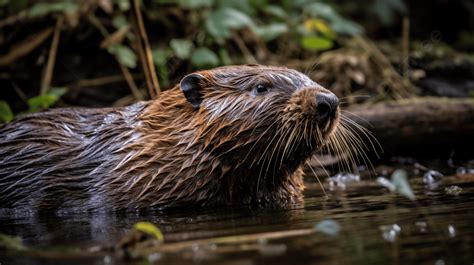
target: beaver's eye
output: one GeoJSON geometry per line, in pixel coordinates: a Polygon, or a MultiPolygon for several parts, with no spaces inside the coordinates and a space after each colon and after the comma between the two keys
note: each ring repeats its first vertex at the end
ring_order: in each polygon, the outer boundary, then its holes
{"type": "Polygon", "coordinates": [[[268,90],[267,86],[266,86],[262,84],[258,84],[255,88],[256,89],[254,89],[257,94],[260,94],[268,91],[268,90]]]}

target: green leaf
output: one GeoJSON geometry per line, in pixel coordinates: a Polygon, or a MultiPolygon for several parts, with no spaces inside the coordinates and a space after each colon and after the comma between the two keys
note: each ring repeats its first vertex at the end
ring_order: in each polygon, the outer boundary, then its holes
{"type": "Polygon", "coordinates": [[[288,27],[286,24],[282,23],[273,23],[273,24],[261,26],[257,26],[253,28],[253,30],[256,34],[258,36],[264,40],[266,41],[270,41],[278,37],[287,32],[288,32],[288,27]]]}
{"type": "Polygon", "coordinates": [[[179,0],[178,2],[180,7],[191,9],[195,9],[209,7],[213,5],[214,4],[214,0],[179,0]]]}
{"type": "Polygon", "coordinates": [[[114,16],[112,20],[112,25],[117,29],[119,29],[125,27],[130,26],[130,24],[126,17],[123,15],[116,15],[118,16],[114,16]]]}
{"type": "Polygon", "coordinates": [[[118,5],[119,9],[122,11],[128,11],[130,8],[130,1],[128,0],[114,0],[114,3],[118,5]]]}
{"type": "Polygon", "coordinates": [[[116,57],[120,64],[121,64],[129,68],[135,68],[137,63],[137,58],[133,50],[131,49],[127,46],[120,44],[116,44],[107,48],[107,51],[116,57]]]}
{"type": "Polygon", "coordinates": [[[391,180],[391,181],[395,188],[395,191],[411,200],[415,200],[415,196],[408,181],[406,171],[398,169],[392,173],[391,180]]]}
{"type": "Polygon", "coordinates": [[[224,8],[220,8],[210,13],[207,19],[205,24],[207,30],[210,35],[217,39],[227,39],[231,37],[231,29],[240,29],[244,27],[253,27],[254,25],[253,21],[244,13],[238,10],[231,8],[226,7],[224,8]]]}
{"type": "Polygon", "coordinates": [[[283,8],[279,6],[275,5],[268,5],[263,8],[263,10],[264,12],[280,19],[284,19],[288,16],[287,15],[283,8]]]}
{"type": "Polygon", "coordinates": [[[212,67],[219,65],[219,59],[215,53],[207,48],[203,47],[196,49],[193,53],[191,59],[191,63],[195,66],[199,68],[212,67]]]}
{"type": "Polygon", "coordinates": [[[160,243],[164,242],[164,238],[163,234],[160,229],[153,224],[154,223],[146,222],[138,222],[133,225],[133,229],[140,232],[150,235],[157,239],[160,243]]]}
{"type": "Polygon", "coordinates": [[[0,122],[10,122],[14,117],[13,113],[9,105],[6,101],[0,100],[0,122]]]}
{"type": "Polygon", "coordinates": [[[63,95],[67,93],[67,87],[52,87],[47,91],[49,91],[48,94],[53,95],[59,98],[63,96],[63,95]]]}
{"type": "Polygon", "coordinates": [[[169,77],[169,73],[167,65],[166,65],[169,58],[173,55],[173,51],[171,49],[167,48],[155,48],[152,52],[154,64],[157,66],[157,70],[159,78],[160,86],[165,88],[169,86],[170,82],[169,77]]]}
{"type": "Polygon", "coordinates": [[[393,25],[394,21],[395,23],[395,18],[397,14],[406,14],[407,12],[407,8],[403,1],[401,0],[376,0],[374,4],[372,6],[372,10],[378,17],[379,18],[383,25],[388,26],[393,25]]]}
{"type": "Polygon", "coordinates": [[[170,46],[177,57],[181,59],[187,59],[190,57],[192,49],[193,49],[194,45],[191,40],[183,39],[172,39],[170,42],[170,46]]]}
{"type": "Polygon", "coordinates": [[[171,50],[167,48],[155,48],[152,52],[152,53],[154,64],[158,66],[166,64],[168,59],[172,56],[173,53],[172,50],[171,50]]]}
{"type": "Polygon", "coordinates": [[[52,3],[44,2],[40,2],[35,4],[29,9],[28,14],[29,18],[41,17],[45,16],[51,13],[65,12],[70,13],[74,13],[78,11],[79,7],[77,3],[72,1],[65,1],[61,2],[52,3]]]}
{"type": "Polygon", "coordinates": [[[363,28],[358,24],[345,19],[338,14],[330,5],[324,3],[318,2],[314,2],[316,3],[309,4],[305,9],[312,17],[317,18],[321,18],[327,21],[330,25],[331,29],[340,34],[355,35],[359,34],[363,32],[363,28]]]}
{"type": "Polygon", "coordinates": [[[10,4],[10,0],[0,0],[0,7],[2,7],[10,4]]]}
{"type": "Polygon", "coordinates": [[[330,21],[338,18],[339,16],[330,5],[320,2],[315,2],[304,7],[304,10],[308,12],[312,17],[319,18],[323,18],[330,21]]]}
{"type": "Polygon", "coordinates": [[[219,49],[219,53],[220,61],[221,61],[223,65],[230,65],[232,64],[232,60],[229,54],[225,48],[221,48],[219,49]]]}
{"type": "Polygon", "coordinates": [[[330,24],[332,29],[336,32],[340,34],[344,34],[354,36],[360,34],[364,31],[363,27],[356,23],[342,18],[341,16],[340,18],[333,20],[330,24]]]}
{"type": "Polygon", "coordinates": [[[57,102],[59,98],[55,95],[49,94],[45,94],[47,95],[41,95],[34,97],[30,98],[27,102],[29,107],[29,112],[37,112],[44,109],[47,109],[53,105],[57,102]]]}
{"type": "Polygon", "coordinates": [[[22,251],[27,250],[27,248],[23,243],[21,240],[21,238],[15,237],[1,233],[0,234],[0,249],[7,250],[18,251],[22,251]]]}
{"type": "Polygon", "coordinates": [[[333,47],[333,41],[329,39],[321,37],[313,36],[304,36],[301,40],[301,44],[303,48],[310,50],[316,51],[320,51],[329,49],[333,47]]]}
{"type": "Polygon", "coordinates": [[[331,219],[325,219],[327,220],[323,220],[314,226],[315,230],[323,233],[327,235],[334,236],[338,235],[339,231],[340,233],[341,228],[339,223],[331,219]]]}

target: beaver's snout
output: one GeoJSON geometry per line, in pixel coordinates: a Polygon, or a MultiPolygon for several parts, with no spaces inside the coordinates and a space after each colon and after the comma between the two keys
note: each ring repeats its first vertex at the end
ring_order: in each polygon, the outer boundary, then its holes
{"type": "Polygon", "coordinates": [[[316,97],[316,104],[319,120],[319,121],[321,125],[326,123],[328,119],[333,118],[334,118],[337,112],[338,107],[339,103],[339,100],[335,94],[331,93],[319,93],[316,97]]]}

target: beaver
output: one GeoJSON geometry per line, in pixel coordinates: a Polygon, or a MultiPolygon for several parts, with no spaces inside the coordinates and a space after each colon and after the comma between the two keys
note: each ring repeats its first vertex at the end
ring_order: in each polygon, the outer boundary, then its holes
{"type": "Polygon", "coordinates": [[[301,202],[304,188],[302,167],[315,151],[325,145],[339,125],[339,100],[336,96],[301,72],[283,67],[256,65],[223,66],[186,75],[174,88],[161,93],[158,98],[124,107],[88,109],[84,108],[61,108],[25,115],[3,126],[0,130],[0,208],[55,209],[72,209],[91,210],[104,208],[117,209],[157,207],[161,209],[184,206],[203,207],[231,205],[284,205],[301,202]]]}

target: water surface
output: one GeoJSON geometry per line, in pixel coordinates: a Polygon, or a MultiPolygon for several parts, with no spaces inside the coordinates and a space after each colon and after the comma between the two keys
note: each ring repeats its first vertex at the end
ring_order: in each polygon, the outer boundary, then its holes
{"type": "Polygon", "coordinates": [[[219,245],[211,244],[198,244],[173,252],[153,254],[142,260],[127,261],[112,255],[101,255],[90,257],[43,258],[0,251],[0,264],[187,264],[191,263],[202,264],[437,264],[474,264],[474,175],[465,174],[445,177],[432,185],[426,185],[420,176],[410,176],[410,182],[418,200],[412,201],[402,196],[392,194],[373,179],[348,184],[345,190],[335,189],[331,191],[326,184],[327,197],[323,194],[319,185],[312,182],[308,183],[305,195],[305,205],[281,209],[267,209],[242,207],[195,210],[191,209],[169,212],[151,211],[143,212],[74,214],[56,217],[46,216],[0,216],[0,232],[21,237],[26,245],[43,249],[55,249],[62,247],[76,247],[87,248],[98,245],[114,246],[137,221],[149,221],[155,224],[163,231],[166,242],[185,242],[191,240],[233,235],[240,235],[311,228],[323,220],[334,220],[342,228],[336,236],[319,233],[236,244],[219,245]],[[463,190],[457,195],[450,193],[444,189],[455,186],[463,190]]]}

